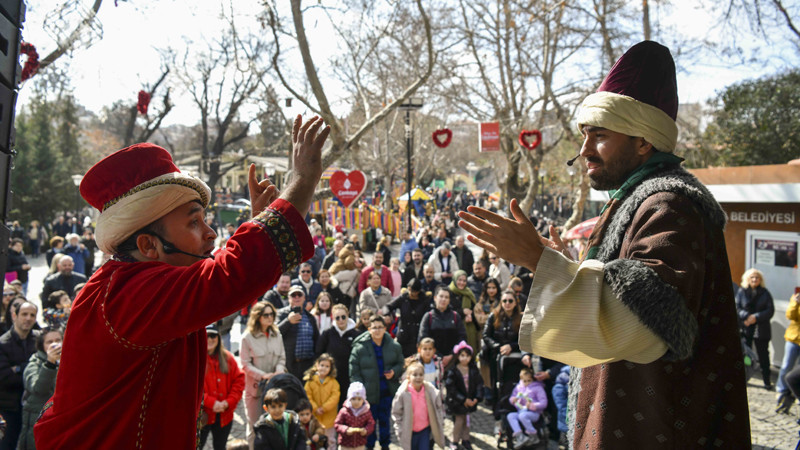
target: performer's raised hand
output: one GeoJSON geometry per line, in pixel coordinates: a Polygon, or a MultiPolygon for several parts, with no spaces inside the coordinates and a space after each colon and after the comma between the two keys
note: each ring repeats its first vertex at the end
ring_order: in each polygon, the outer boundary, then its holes
{"type": "Polygon", "coordinates": [[[321,156],[321,150],[330,132],[330,125],[319,131],[323,123],[322,119],[316,116],[301,125],[302,119],[299,114],[294,121],[292,136],[292,151],[293,171],[291,180],[281,197],[293,204],[301,215],[305,216],[308,211],[312,197],[322,173],[321,156]]]}
{"type": "Polygon", "coordinates": [[[256,175],[256,169],[255,164],[251,164],[249,168],[248,181],[251,203],[251,215],[254,217],[261,213],[265,208],[277,198],[280,194],[276,186],[272,184],[268,177],[258,182],[256,175]]]}

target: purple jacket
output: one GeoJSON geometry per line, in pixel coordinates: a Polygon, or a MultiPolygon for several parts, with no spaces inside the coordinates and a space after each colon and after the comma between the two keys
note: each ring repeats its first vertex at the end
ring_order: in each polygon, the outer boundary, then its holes
{"type": "Polygon", "coordinates": [[[510,400],[518,411],[528,410],[541,412],[547,407],[548,402],[544,386],[541,382],[533,381],[526,386],[520,381],[514,388],[511,394],[510,400]],[[533,403],[533,408],[529,407],[529,403],[533,403]]]}

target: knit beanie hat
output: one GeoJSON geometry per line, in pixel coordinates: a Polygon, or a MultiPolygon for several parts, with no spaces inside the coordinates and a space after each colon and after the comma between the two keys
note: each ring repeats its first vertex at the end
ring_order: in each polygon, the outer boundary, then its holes
{"type": "Polygon", "coordinates": [[[630,136],[642,137],[659,151],[671,153],[675,150],[678,132],[676,121],[678,106],[678,98],[675,65],[668,48],[653,41],[643,41],[633,46],[618,60],[596,92],[588,96],[581,105],[577,117],[577,125],[580,132],[584,125],[600,127],[630,136]]]}
{"type": "Polygon", "coordinates": [[[366,391],[364,385],[360,382],[352,382],[349,386],[347,393],[347,399],[349,400],[354,397],[358,397],[366,400],[366,391]]]}

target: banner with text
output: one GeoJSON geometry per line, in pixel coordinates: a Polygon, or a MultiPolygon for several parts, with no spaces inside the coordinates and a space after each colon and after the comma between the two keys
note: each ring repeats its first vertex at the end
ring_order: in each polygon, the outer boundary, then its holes
{"type": "Polygon", "coordinates": [[[500,151],[500,129],[499,122],[489,122],[487,123],[480,123],[479,128],[479,134],[480,138],[479,143],[479,152],[485,152],[500,151]]]}

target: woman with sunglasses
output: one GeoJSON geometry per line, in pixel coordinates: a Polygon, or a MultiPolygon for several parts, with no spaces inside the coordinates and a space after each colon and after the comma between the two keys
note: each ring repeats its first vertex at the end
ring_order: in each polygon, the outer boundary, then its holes
{"type": "MultiPolygon", "coordinates": [[[[488,362],[493,390],[491,399],[493,408],[500,395],[504,391],[502,385],[499,391],[496,389],[498,377],[502,375],[497,373],[497,363],[500,357],[520,352],[518,341],[522,314],[514,291],[507,289],[502,294],[500,303],[492,312],[487,319],[483,333],[483,339],[485,358],[488,362]]],[[[518,374],[521,363],[514,367],[507,367],[508,371],[518,374]]],[[[500,418],[495,412],[495,420],[500,418]]]]}
{"type": "MultiPolygon", "coordinates": [[[[361,334],[356,329],[356,324],[354,320],[349,317],[348,309],[345,305],[337,304],[332,307],[333,321],[333,325],[322,333],[316,344],[316,355],[327,353],[333,357],[336,366],[337,380],[340,386],[340,392],[347,392],[350,383],[348,362],[353,340],[361,334]]],[[[346,395],[341,395],[339,401],[339,409],[346,399],[346,395]]]]}
{"type": "Polygon", "coordinates": [[[275,307],[271,303],[262,301],[255,304],[251,310],[247,325],[247,329],[242,338],[240,359],[245,372],[245,403],[248,419],[247,435],[249,441],[253,442],[253,426],[263,411],[262,405],[263,393],[259,389],[260,380],[268,380],[275,375],[285,372],[286,357],[281,333],[275,323],[276,315],[275,307]]]}
{"type": "Polygon", "coordinates": [[[206,328],[207,338],[207,355],[204,383],[204,393],[202,403],[203,410],[207,415],[207,423],[200,431],[200,437],[199,448],[204,448],[208,435],[212,433],[213,450],[225,450],[228,436],[232,428],[234,412],[242,396],[245,381],[244,376],[232,354],[223,348],[219,331],[216,325],[210,325],[206,328]]]}

